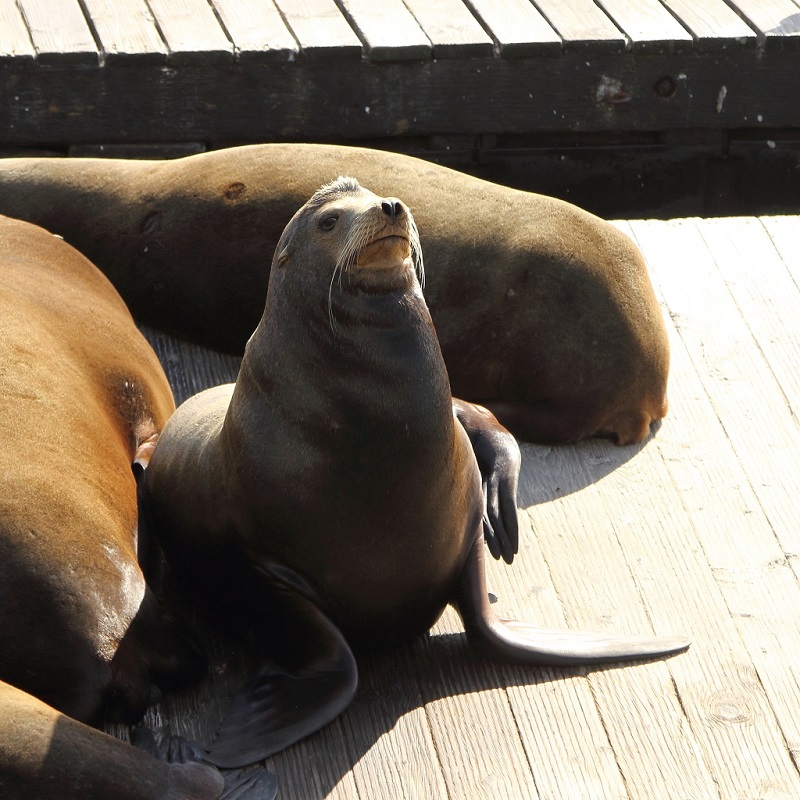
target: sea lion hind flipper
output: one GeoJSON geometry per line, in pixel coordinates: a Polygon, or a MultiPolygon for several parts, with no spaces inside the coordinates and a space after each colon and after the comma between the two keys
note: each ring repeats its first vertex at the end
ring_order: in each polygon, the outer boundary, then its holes
{"type": "MultiPolygon", "coordinates": [[[[340,714],[350,703],[357,689],[358,676],[355,658],[343,635],[311,597],[303,580],[284,567],[272,565],[256,568],[265,581],[272,582],[269,596],[276,602],[280,616],[279,641],[274,642],[278,651],[275,658],[261,667],[255,678],[237,692],[209,750],[207,760],[219,767],[242,767],[264,759],[322,728],[340,714]]],[[[277,620],[274,606],[264,615],[269,625],[277,620]]]]}
{"type": "Polygon", "coordinates": [[[568,631],[542,628],[528,623],[502,619],[497,616],[490,604],[485,584],[484,549],[479,535],[470,552],[462,574],[457,592],[456,605],[464,623],[470,641],[490,657],[500,660],[530,665],[594,665],[669,656],[685,651],[690,645],[690,640],[682,636],[632,636],[568,631]]]}
{"type": "Polygon", "coordinates": [[[196,742],[177,735],[166,734],[158,740],[150,729],[143,725],[138,725],[131,730],[131,744],[158,759],[172,764],[179,763],[185,764],[205,761],[206,751],[196,742]]]}
{"type": "Polygon", "coordinates": [[[501,558],[510,565],[518,550],[519,534],[516,499],[521,456],[518,444],[512,434],[500,424],[491,412],[481,406],[458,399],[452,398],[453,413],[467,434],[473,449],[481,476],[485,508],[483,522],[484,538],[494,559],[501,558]]]}
{"type": "MultiPolygon", "coordinates": [[[[172,764],[206,763],[207,753],[198,743],[176,735],[167,735],[158,740],[150,729],[140,724],[131,731],[131,744],[160,760],[172,764]]],[[[224,787],[218,800],[273,800],[277,797],[278,787],[276,776],[263,767],[258,767],[253,769],[239,769],[225,770],[221,773],[224,780],[224,787]]]]}
{"type": "Polygon", "coordinates": [[[261,766],[254,769],[242,770],[223,770],[225,785],[220,800],[275,800],[278,794],[278,783],[275,775],[261,766]]]}

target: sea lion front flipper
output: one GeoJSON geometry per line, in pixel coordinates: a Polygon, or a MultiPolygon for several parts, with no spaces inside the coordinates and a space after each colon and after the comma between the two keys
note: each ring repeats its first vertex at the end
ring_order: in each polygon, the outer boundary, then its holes
{"type": "Polygon", "coordinates": [[[254,570],[263,580],[260,604],[271,606],[263,611],[264,621],[268,628],[263,635],[274,634],[275,660],[264,666],[250,683],[237,692],[209,750],[207,760],[219,767],[242,767],[264,759],[323,727],[340,714],[350,703],[356,691],[358,678],[356,661],[341,632],[317,605],[307,584],[289,569],[277,565],[259,566],[254,570]]]}
{"type": "Polygon", "coordinates": [[[681,636],[657,636],[645,637],[579,632],[542,628],[528,623],[501,619],[495,613],[489,602],[485,580],[484,550],[480,534],[472,547],[461,575],[457,592],[456,605],[464,623],[468,638],[488,656],[500,660],[532,665],[565,665],[598,664],[661,657],[685,651],[690,645],[690,640],[681,636]]]}
{"type": "Polygon", "coordinates": [[[510,565],[518,549],[517,489],[521,458],[519,447],[513,435],[503,427],[489,410],[481,406],[458,399],[452,398],[453,413],[469,437],[478,465],[482,481],[485,506],[483,525],[485,541],[494,559],[501,558],[510,565]]]}

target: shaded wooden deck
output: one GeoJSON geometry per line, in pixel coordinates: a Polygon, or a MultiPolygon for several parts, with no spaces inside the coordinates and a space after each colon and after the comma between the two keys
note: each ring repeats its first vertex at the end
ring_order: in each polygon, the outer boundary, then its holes
{"type": "MultiPolygon", "coordinates": [[[[0,0],[0,145],[70,146],[161,143],[191,146],[276,140],[333,140],[342,142],[385,137],[490,136],[540,132],[606,132],[775,130],[799,127],[800,89],[795,78],[800,62],[800,7],[795,0],[407,0],[119,0],[0,0]]],[[[439,143],[444,148],[468,146],[459,139],[439,143]]]]}
{"type": "MultiPolygon", "coordinates": [[[[493,563],[489,582],[502,612],[551,625],[629,631],[683,632],[694,638],[690,652],[667,661],[601,670],[523,669],[486,662],[467,650],[455,613],[448,612],[428,638],[398,652],[362,661],[362,685],[353,706],[328,728],[270,760],[285,798],[365,800],[369,798],[527,798],[541,800],[794,800],[800,796],[800,527],[800,248],[800,217],[620,222],[646,253],[672,336],[671,412],[658,433],[639,448],[622,449],[597,441],[569,447],[525,446],[520,501],[523,531],[520,555],[511,568],[493,563]]],[[[239,681],[229,653],[219,652],[214,677],[219,688],[171,700],[149,721],[206,740],[222,710],[221,695],[239,681]]],[[[236,362],[150,332],[179,397],[235,374],[236,362]]]]}

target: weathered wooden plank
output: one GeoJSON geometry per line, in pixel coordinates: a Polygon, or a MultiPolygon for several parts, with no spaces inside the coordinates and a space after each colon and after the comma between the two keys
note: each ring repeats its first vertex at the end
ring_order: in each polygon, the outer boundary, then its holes
{"type": "Polygon", "coordinates": [[[35,51],[28,30],[19,8],[14,0],[0,0],[0,63],[13,60],[18,63],[30,62],[34,59],[35,51]]]}
{"type": "Polygon", "coordinates": [[[340,0],[341,7],[351,25],[358,33],[365,45],[368,57],[374,60],[413,60],[430,58],[432,50],[431,42],[408,9],[401,0],[385,0],[378,5],[371,0],[340,0]]]}
{"type": "MultiPolygon", "coordinates": [[[[754,489],[772,524],[785,552],[800,555],[800,535],[790,499],[800,495],[800,433],[787,401],[787,394],[795,391],[790,369],[782,372],[788,384],[781,386],[776,380],[775,372],[765,359],[765,354],[753,339],[753,332],[746,328],[735,337],[723,325],[739,313],[732,295],[715,304],[713,316],[687,333],[703,339],[703,353],[718,352],[714,371],[708,383],[715,407],[726,429],[737,432],[733,437],[735,450],[755,480],[754,489]]],[[[788,294],[785,309],[800,307],[797,291],[792,281],[782,279],[783,264],[777,259],[769,238],[761,234],[753,247],[744,244],[746,231],[739,218],[719,222],[706,220],[701,228],[702,240],[710,250],[719,272],[708,277],[707,281],[722,281],[727,269],[736,269],[732,260],[741,257],[736,251],[737,247],[749,247],[751,254],[743,267],[752,269],[754,263],[765,270],[765,280],[784,287],[788,294]],[[731,235],[736,241],[725,241],[731,235]]],[[[775,358],[775,352],[767,340],[785,326],[783,341],[796,352],[795,314],[779,322],[754,316],[751,324],[760,327],[765,343],[775,358]],[[769,334],[769,325],[775,326],[769,334]]],[[[738,298],[750,307],[754,301],[745,292],[737,290],[738,298]]],[[[781,298],[769,298],[768,305],[782,304],[781,298]]],[[[758,225],[751,225],[748,233],[759,234],[758,225]]],[[[759,293],[758,287],[754,286],[751,291],[759,293]]]]}
{"type": "Polygon", "coordinates": [[[361,58],[363,45],[333,0],[276,0],[276,3],[301,47],[303,57],[307,59],[321,58],[343,60],[346,64],[353,59],[361,58]]]}
{"type": "Polygon", "coordinates": [[[529,0],[464,0],[491,34],[501,55],[507,58],[522,57],[560,53],[562,46],[561,38],[538,10],[529,0]]]}
{"type": "Polygon", "coordinates": [[[400,135],[523,133],[551,131],[645,131],[693,128],[728,129],[753,126],[761,118],[773,126],[795,126],[800,99],[800,82],[790,79],[800,67],[800,52],[737,48],[725,49],[712,58],[695,54],[608,54],[587,58],[584,54],[566,53],[558,58],[526,59],[441,59],[376,65],[365,60],[319,62],[302,57],[295,63],[184,65],[180,70],[140,67],[135,82],[119,70],[5,69],[0,88],[0,106],[8,111],[0,126],[0,145],[60,145],[86,141],[89,131],[93,140],[107,143],[169,141],[216,142],[326,138],[355,140],[400,135]],[[657,92],[663,77],[673,77],[668,96],[657,92]]]}
{"type": "Polygon", "coordinates": [[[800,8],[791,0],[731,0],[731,6],[736,9],[747,21],[757,29],[760,39],[765,46],[782,48],[787,47],[797,48],[800,41],[800,8]]]}
{"type": "Polygon", "coordinates": [[[700,52],[711,52],[741,44],[747,44],[756,37],[756,32],[723,0],[663,0],[664,4],[680,19],[682,23],[696,38],[695,49],[700,52]]]}
{"type": "Polygon", "coordinates": [[[149,4],[169,48],[169,62],[175,65],[189,65],[225,63],[233,60],[233,46],[225,34],[207,0],[149,0],[149,4]]]}
{"type": "Polygon", "coordinates": [[[800,287],[800,248],[797,247],[797,243],[800,239],[800,217],[794,216],[767,216],[759,218],[778,252],[782,261],[792,277],[795,284],[800,287]]]}
{"type": "Polygon", "coordinates": [[[588,55],[601,52],[619,52],[625,49],[627,41],[625,36],[602,9],[592,0],[537,0],[536,4],[541,11],[562,39],[565,51],[581,51],[588,55]]]}
{"type": "MultiPolygon", "coordinates": [[[[788,268],[783,253],[779,253],[768,231],[759,219],[751,218],[729,218],[705,221],[700,229],[704,240],[713,253],[723,278],[780,388],[793,420],[800,419],[800,290],[788,268]]],[[[794,252],[800,239],[800,225],[797,217],[787,217],[795,237],[794,246],[786,249],[790,260],[795,260],[794,252]]]]}
{"type": "MultiPolygon", "coordinates": [[[[798,600],[798,583],[774,534],[779,528],[762,491],[772,476],[765,476],[740,445],[750,434],[729,415],[730,398],[737,395],[742,406],[750,402],[751,386],[767,377],[747,322],[734,303],[718,269],[715,255],[704,242],[704,221],[691,220],[671,223],[635,222],[631,225],[668,303],[680,336],[673,336],[674,377],[671,383],[673,426],[664,425],[655,441],[671,472],[677,495],[697,530],[701,546],[753,661],[738,667],[743,686],[732,694],[716,684],[719,676],[714,670],[705,678],[709,719],[719,740],[736,728],[741,736],[755,738],[741,755],[741,776],[735,780],[725,771],[716,770],[724,796],[758,796],[764,786],[786,799],[798,791],[796,770],[785,770],[785,741],[797,758],[800,693],[794,674],[797,649],[800,645],[800,625],[793,610],[798,600]],[[761,685],[772,705],[765,711],[759,699],[761,685]],[[683,367],[688,360],[695,366],[701,380],[683,367]],[[742,374],[732,375],[731,366],[742,360],[742,374]],[[770,717],[776,717],[781,732],[771,731],[770,717]]],[[[774,413],[780,401],[780,388],[768,377],[766,390],[759,389],[760,397],[779,396],[758,411],[776,422],[790,416],[787,409],[774,413]]],[[[800,452],[795,451],[794,463],[782,466],[800,470],[800,452]]],[[[701,699],[684,700],[684,707],[695,709],[701,699]]],[[[699,577],[691,570],[692,584],[699,577]]]]}
{"type": "Polygon", "coordinates": [[[266,765],[279,779],[279,796],[288,796],[296,800],[360,800],[352,770],[353,761],[345,744],[347,735],[351,728],[358,725],[357,719],[360,706],[358,696],[353,705],[343,715],[321,731],[267,760],[266,765]]]}
{"type": "Polygon", "coordinates": [[[417,666],[425,651],[424,642],[416,642],[392,652],[362,657],[360,664],[360,688],[350,715],[341,719],[344,737],[353,767],[353,778],[360,797],[434,798],[447,796],[444,777],[434,743],[421,689],[417,666]]]}
{"type": "Polygon", "coordinates": [[[166,63],[167,49],[155,25],[153,17],[145,0],[127,0],[123,3],[112,0],[84,0],[84,5],[102,49],[102,57],[105,65],[121,64],[130,65],[143,63],[160,64],[166,63]]]}
{"type": "MultiPolygon", "coordinates": [[[[612,725],[610,734],[587,669],[529,669],[499,666],[537,788],[542,798],[601,798],[609,800],[630,797],[620,763],[608,735],[617,737],[612,725]]],[[[560,486],[566,486],[574,475],[579,454],[569,448],[563,448],[563,458],[553,458],[553,448],[523,444],[523,461],[520,501],[528,510],[520,513],[520,552],[511,568],[497,562],[488,563],[488,586],[497,597],[496,610],[501,616],[527,620],[548,627],[565,629],[572,604],[581,602],[572,595],[555,589],[548,565],[561,554],[542,551],[541,530],[562,531],[575,528],[579,523],[572,514],[580,505],[559,504],[560,486]]],[[[659,769],[662,760],[681,764],[685,785],[693,785],[694,756],[688,759],[665,757],[663,747],[653,768],[659,769]]],[[[580,568],[579,560],[572,559],[577,572],[580,568]]],[[[653,707],[660,710],[663,703],[657,702],[653,707]]],[[[628,717],[620,726],[631,725],[628,717]]]]}
{"type": "Polygon", "coordinates": [[[631,48],[635,51],[660,52],[683,51],[690,48],[693,40],[691,35],[686,30],[658,0],[598,0],[598,2],[612,18],[617,26],[626,33],[629,38],[631,48]]]}
{"type": "Polygon", "coordinates": [[[39,63],[50,65],[97,65],[99,61],[98,51],[78,0],[19,0],[19,5],[25,19],[39,63]]]}
{"type": "Polygon", "coordinates": [[[242,62],[280,60],[292,60],[298,55],[299,49],[297,43],[285,24],[273,0],[211,0],[234,46],[237,60],[242,62]]]}
{"type": "Polygon", "coordinates": [[[493,42],[461,0],[403,0],[433,45],[433,58],[468,58],[492,55],[493,42]]]}
{"type": "MultiPolygon", "coordinates": [[[[568,448],[525,447],[521,493],[522,503],[537,502],[527,510],[570,628],[646,633],[653,624],[660,633],[683,632],[693,638],[691,651],[665,662],[589,672],[588,680],[629,796],[643,800],[665,800],[676,797],[717,798],[713,775],[705,764],[699,737],[695,734],[672,686],[676,669],[697,670],[698,659],[705,665],[704,642],[714,631],[716,620],[705,621],[709,598],[703,595],[704,584],[715,590],[709,569],[696,588],[686,585],[680,570],[664,557],[663,547],[672,548],[671,537],[691,540],[695,533],[673,513],[662,508],[662,495],[668,495],[663,473],[650,482],[640,476],[643,469],[663,470],[663,464],[651,445],[626,452],[604,442],[591,442],[568,448]],[[642,554],[645,544],[652,550],[642,554]]],[[[511,593],[515,606],[537,601],[536,593],[511,593]]],[[[496,572],[490,585],[495,588],[496,572]]]]}
{"type": "Polygon", "coordinates": [[[495,665],[482,659],[464,646],[463,630],[454,611],[450,608],[434,630],[435,636],[430,639],[420,683],[439,761],[442,766],[447,792],[429,796],[469,798],[509,797],[518,800],[536,800],[540,797],[531,774],[528,758],[521,740],[516,720],[495,665]]]}

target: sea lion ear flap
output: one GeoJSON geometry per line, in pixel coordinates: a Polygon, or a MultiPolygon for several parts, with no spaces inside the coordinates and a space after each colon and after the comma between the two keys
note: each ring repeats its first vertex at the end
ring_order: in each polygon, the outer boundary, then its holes
{"type": "Polygon", "coordinates": [[[282,232],[276,247],[271,267],[280,269],[284,268],[294,252],[294,240],[292,220],[282,232]]]}
{"type": "Polygon", "coordinates": [[[273,266],[279,269],[283,268],[291,257],[291,247],[289,243],[280,242],[275,255],[273,266]]]}

